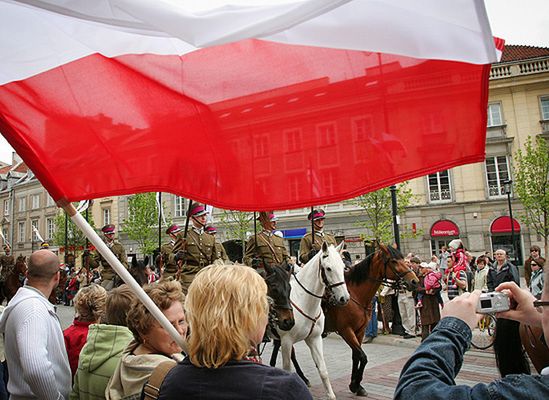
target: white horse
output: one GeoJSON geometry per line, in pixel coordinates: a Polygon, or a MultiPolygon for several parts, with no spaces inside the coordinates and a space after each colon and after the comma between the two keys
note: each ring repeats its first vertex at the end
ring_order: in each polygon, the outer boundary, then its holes
{"type": "Polygon", "coordinates": [[[284,331],[277,329],[280,336],[283,360],[283,368],[291,372],[291,353],[294,343],[304,340],[309,348],[313,359],[329,399],[336,398],[330,383],[323,353],[323,345],[321,337],[324,326],[324,315],[321,308],[321,301],[327,288],[331,291],[330,303],[337,305],[344,305],[351,299],[345,284],[344,275],[344,265],[339,251],[343,243],[336,248],[324,243],[321,250],[297,273],[291,283],[290,301],[294,311],[295,326],[290,330],[284,331]]]}

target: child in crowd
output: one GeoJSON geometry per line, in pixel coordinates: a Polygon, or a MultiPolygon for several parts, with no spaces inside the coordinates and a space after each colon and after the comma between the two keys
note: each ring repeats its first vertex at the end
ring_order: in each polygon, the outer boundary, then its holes
{"type": "MultiPolygon", "coordinates": [[[[441,288],[441,280],[442,276],[441,272],[435,270],[432,263],[427,264],[423,261],[420,265],[420,272],[424,277],[424,283],[425,289],[427,294],[436,294],[438,303],[443,307],[443,301],[440,290],[436,290],[441,288]]],[[[418,293],[417,296],[418,300],[416,308],[420,308],[424,306],[422,304],[424,293],[418,293]]]]}
{"type": "Polygon", "coordinates": [[[92,284],[79,290],[74,299],[75,313],[75,318],[72,325],[67,328],[63,333],[72,374],[74,378],[78,364],[79,355],[82,348],[86,342],[90,325],[98,322],[100,318],[104,313],[107,294],[106,290],[102,287],[96,284],[92,284]]]}

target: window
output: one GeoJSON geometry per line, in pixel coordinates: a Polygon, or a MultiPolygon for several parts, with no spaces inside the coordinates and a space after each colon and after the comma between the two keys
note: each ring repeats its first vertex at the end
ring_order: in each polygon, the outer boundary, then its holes
{"type": "Polygon", "coordinates": [[[53,198],[47,193],[46,194],[46,206],[51,206],[55,205],[53,198]]]}
{"type": "Polygon", "coordinates": [[[501,104],[499,103],[493,103],[488,105],[487,126],[490,127],[499,126],[503,125],[503,121],[501,111],[501,104]]]}
{"type": "Polygon", "coordinates": [[[40,240],[38,237],[37,231],[38,232],[39,232],[38,227],[39,221],[37,220],[31,220],[31,226],[32,234],[31,232],[32,237],[32,241],[36,242],[40,240]]]}
{"type": "Polygon", "coordinates": [[[102,209],[103,219],[103,226],[111,223],[111,209],[109,208],[104,208],[102,209]]]}
{"type": "Polygon", "coordinates": [[[548,121],[549,119],[549,96],[545,96],[540,98],[541,114],[541,119],[544,121],[548,121]]]}
{"type": "Polygon", "coordinates": [[[20,243],[24,243],[25,241],[25,222],[19,222],[18,225],[18,242],[20,243]]]}
{"type": "Polygon", "coordinates": [[[179,196],[175,196],[174,202],[175,208],[174,213],[176,218],[177,217],[181,217],[185,216],[184,202],[184,198],[179,196]]]}
{"type": "Polygon", "coordinates": [[[269,155],[269,145],[268,136],[266,135],[260,135],[255,137],[254,142],[254,157],[265,157],[269,155]]]}
{"type": "Polygon", "coordinates": [[[431,202],[452,201],[450,182],[449,175],[449,171],[447,170],[428,175],[429,194],[429,198],[431,202]]]}
{"type": "Polygon", "coordinates": [[[352,123],[353,135],[353,139],[355,142],[366,141],[372,133],[373,129],[373,123],[370,117],[366,118],[361,117],[353,120],[352,123]]]}
{"type": "Polygon", "coordinates": [[[2,232],[5,239],[8,239],[8,227],[3,227],[2,232]]]}
{"type": "Polygon", "coordinates": [[[4,209],[4,214],[5,216],[9,215],[9,200],[4,200],[4,205],[3,203],[4,207],[3,207],[4,209]]]}
{"type": "Polygon", "coordinates": [[[54,219],[52,218],[47,218],[46,221],[46,231],[47,239],[51,240],[52,239],[53,239],[55,231],[55,226],[54,219]]]}
{"type": "Polygon", "coordinates": [[[20,197],[18,200],[18,211],[20,212],[24,212],[26,209],[26,197],[20,197]]]}
{"type": "Polygon", "coordinates": [[[336,144],[336,127],[334,123],[319,125],[315,128],[319,137],[320,142],[320,146],[332,146],[336,144]]]}
{"type": "Polygon", "coordinates": [[[300,129],[293,129],[291,130],[284,131],[286,150],[286,152],[293,152],[301,150],[302,146],[302,137],[300,129]]]}
{"type": "Polygon", "coordinates": [[[503,182],[509,179],[509,167],[508,163],[507,156],[495,156],[486,158],[486,172],[488,188],[488,197],[495,197],[504,196],[505,192],[503,182]]]}
{"type": "Polygon", "coordinates": [[[40,208],[40,194],[34,194],[32,195],[31,196],[31,206],[33,210],[36,209],[40,208]]]}

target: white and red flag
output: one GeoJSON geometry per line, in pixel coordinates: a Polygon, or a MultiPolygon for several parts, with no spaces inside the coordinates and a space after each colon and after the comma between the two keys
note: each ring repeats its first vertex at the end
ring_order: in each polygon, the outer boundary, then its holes
{"type": "Polygon", "coordinates": [[[484,159],[489,67],[498,57],[482,0],[279,0],[187,1],[165,0],[0,0],[0,130],[54,198],[71,201],[148,191],[170,192],[218,207],[245,210],[273,210],[332,203],[411,178],[484,159]]]}

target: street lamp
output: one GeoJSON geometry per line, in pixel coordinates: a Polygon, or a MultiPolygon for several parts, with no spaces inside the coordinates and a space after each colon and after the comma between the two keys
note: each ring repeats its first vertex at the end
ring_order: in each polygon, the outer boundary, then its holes
{"type": "Polygon", "coordinates": [[[399,225],[399,221],[397,199],[397,189],[395,184],[390,187],[392,207],[393,225],[393,230],[395,243],[398,249],[401,250],[400,244],[399,225]]]}
{"type": "Polygon", "coordinates": [[[514,225],[514,221],[512,211],[511,199],[512,185],[512,180],[509,179],[503,182],[504,190],[507,196],[509,212],[510,221],[511,225],[511,236],[513,256],[513,259],[516,265],[516,249],[515,244],[514,225]]]}

